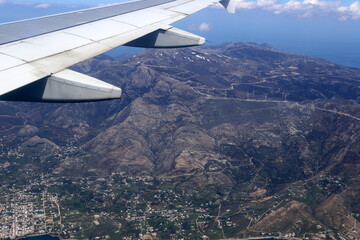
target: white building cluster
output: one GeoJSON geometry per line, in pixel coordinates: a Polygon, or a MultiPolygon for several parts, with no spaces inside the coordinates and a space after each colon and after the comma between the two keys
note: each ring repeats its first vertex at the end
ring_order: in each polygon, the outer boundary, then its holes
{"type": "Polygon", "coordinates": [[[54,197],[46,194],[32,194],[18,193],[20,194],[9,195],[2,199],[0,203],[0,239],[8,238],[13,239],[23,236],[37,234],[53,233],[59,229],[61,225],[59,209],[56,206],[54,197]]]}

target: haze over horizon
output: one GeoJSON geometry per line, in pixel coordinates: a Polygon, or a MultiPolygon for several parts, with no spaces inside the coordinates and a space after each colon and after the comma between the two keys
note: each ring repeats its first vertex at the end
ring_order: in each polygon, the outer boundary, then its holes
{"type": "MultiPolygon", "coordinates": [[[[360,68],[360,31],[356,31],[360,28],[360,1],[330,1],[308,0],[300,1],[292,0],[288,1],[262,0],[255,1],[237,0],[237,13],[232,15],[222,9],[215,7],[202,11],[176,23],[175,26],[205,37],[209,44],[218,44],[226,42],[237,41],[260,43],[267,43],[280,50],[317,57],[323,58],[339,64],[360,68]]],[[[126,2],[125,0],[119,1],[79,1],[75,4],[71,1],[60,1],[42,2],[34,0],[22,1],[16,1],[0,0],[0,23],[59,13],[119,2],[126,2]]],[[[111,53],[113,55],[124,53],[130,53],[137,51],[126,48],[121,48],[111,53]]]]}

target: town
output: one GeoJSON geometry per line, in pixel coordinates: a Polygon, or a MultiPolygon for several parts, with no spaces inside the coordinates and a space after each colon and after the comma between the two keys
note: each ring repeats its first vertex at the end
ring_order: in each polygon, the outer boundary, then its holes
{"type": "Polygon", "coordinates": [[[15,239],[18,237],[35,234],[56,233],[61,232],[61,211],[56,197],[49,194],[16,193],[14,194],[8,195],[0,200],[0,239],[15,239]]]}
{"type": "MultiPolygon", "coordinates": [[[[301,189],[289,189],[276,199],[265,199],[272,204],[265,204],[258,200],[262,190],[252,196],[244,196],[244,201],[252,201],[252,208],[246,207],[240,200],[236,203],[222,200],[221,196],[209,196],[200,192],[190,192],[177,188],[169,182],[162,182],[150,176],[130,176],[123,172],[113,174],[109,177],[91,177],[83,178],[57,177],[44,175],[23,189],[12,189],[13,193],[2,196],[0,204],[1,217],[0,222],[0,239],[14,239],[22,236],[48,234],[58,235],[66,239],[185,239],[224,239],[235,234],[268,214],[274,209],[287,202],[292,197],[301,195],[301,189]]],[[[268,233],[260,232],[259,235],[294,239],[295,233],[268,233]]],[[[313,236],[325,236],[333,233],[324,230],[322,234],[313,236]]]]}

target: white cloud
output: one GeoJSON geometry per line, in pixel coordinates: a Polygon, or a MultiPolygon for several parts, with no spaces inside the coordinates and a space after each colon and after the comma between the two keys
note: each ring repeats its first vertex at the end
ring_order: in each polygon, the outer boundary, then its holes
{"type": "Polygon", "coordinates": [[[239,9],[253,9],[258,7],[257,4],[257,2],[253,2],[245,0],[237,0],[236,3],[236,8],[239,9]]]}
{"type": "Polygon", "coordinates": [[[340,21],[353,20],[360,20],[360,2],[356,1],[348,5],[343,5],[340,1],[310,0],[289,0],[286,2],[281,2],[277,0],[236,0],[236,8],[239,10],[247,10],[258,9],[271,12],[275,14],[293,14],[299,17],[304,18],[315,16],[324,16],[335,15],[340,21]]]}
{"type": "Polygon", "coordinates": [[[209,31],[213,28],[211,24],[203,22],[203,23],[200,24],[198,28],[200,30],[198,31],[204,32],[209,31]]]}
{"type": "Polygon", "coordinates": [[[209,31],[213,29],[212,25],[208,23],[202,22],[204,23],[202,23],[198,25],[190,25],[189,28],[191,30],[195,30],[203,32],[209,31]]]}
{"type": "Polygon", "coordinates": [[[353,19],[354,20],[360,20],[360,2],[358,1],[354,2],[351,5],[347,6],[342,6],[338,8],[338,11],[342,13],[343,20],[353,19]]]}
{"type": "Polygon", "coordinates": [[[45,9],[50,7],[52,5],[48,3],[40,3],[42,4],[38,4],[34,6],[35,8],[40,9],[45,9]]]}

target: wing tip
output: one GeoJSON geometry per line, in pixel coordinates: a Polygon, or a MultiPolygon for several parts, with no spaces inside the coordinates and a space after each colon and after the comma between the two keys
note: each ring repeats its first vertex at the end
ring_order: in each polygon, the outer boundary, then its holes
{"type": "Polygon", "coordinates": [[[235,1],[236,0],[221,0],[220,2],[229,13],[234,13],[236,12],[235,1]]]}

